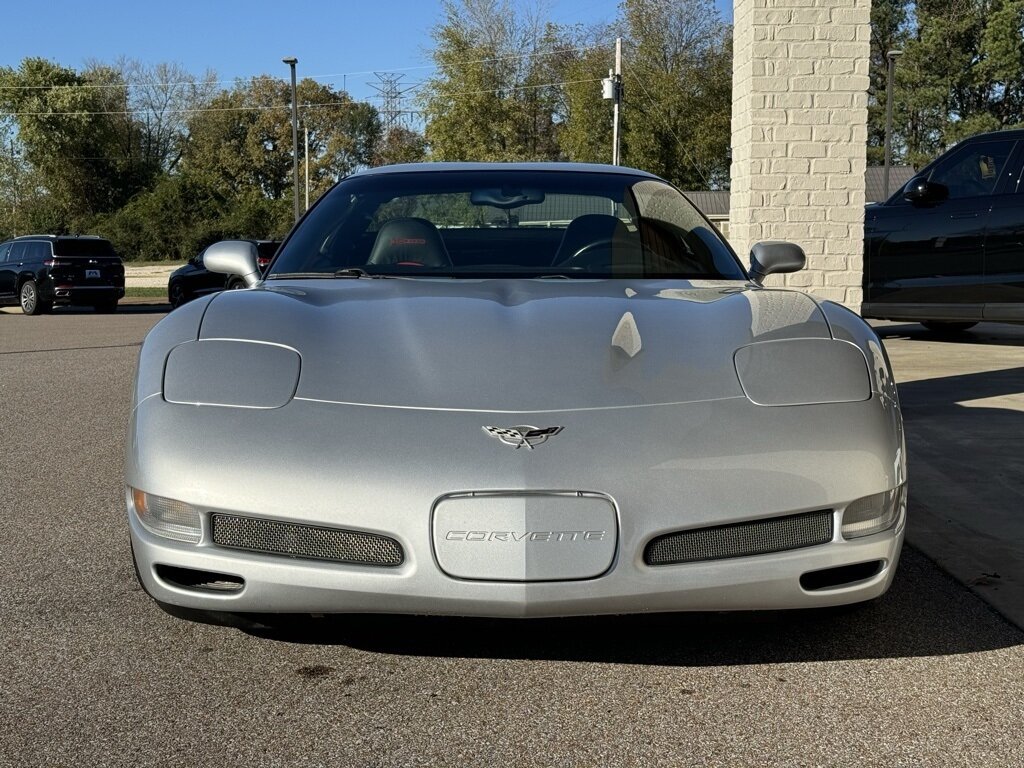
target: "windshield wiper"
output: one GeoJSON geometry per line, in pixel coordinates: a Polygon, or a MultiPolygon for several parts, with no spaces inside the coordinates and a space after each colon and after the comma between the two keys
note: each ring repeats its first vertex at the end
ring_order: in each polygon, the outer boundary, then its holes
{"type": "Polygon", "coordinates": [[[372,274],[358,267],[351,267],[339,269],[333,272],[294,272],[276,273],[268,276],[267,279],[324,279],[347,278],[357,279],[360,278],[371,278],[373,279],[391,277],[390,275],[376,274],[372,274]]]}
{"type": "Polygon", "coordinates": [[[334,277],[333,273],[325,272],[287,272],[271,274],[267,276],[266,280],[279,279],[330,279],[334,277]]]}
{"type": "Polygon", "coordinates": [[[337,270],[333,273],[333,277],[338,278],[351,278],[355,279],[364,278],[380,278],[389,277],[388,275],[378,274],[372,274],[361,268],[357,267],[351,267],[347,268],[342,268],[337,270]]]}

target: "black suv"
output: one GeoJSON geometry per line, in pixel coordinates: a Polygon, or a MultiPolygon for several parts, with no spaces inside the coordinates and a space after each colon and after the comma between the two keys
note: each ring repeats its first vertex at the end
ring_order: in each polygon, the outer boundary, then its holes
{"type": "Polygon", "coordinates": [[[1016,129],[978,135],[959,143],[924,169],[885,203],[866,207],[865,223],[864,318],[918,321],[933,330],[961,331],[981,321],[1024,323],[1024,130],[1016,129]]]}
{"type": "Polygon", "coordinates": [[[95,236],[28,235],[0,243],[0,304],[19,304],[26,315],[36,315],[48,312],[57,304],[88,305],[101,312],[115,312],[118,302],[124,295],[124,267],[109,241],[95,236]]]}

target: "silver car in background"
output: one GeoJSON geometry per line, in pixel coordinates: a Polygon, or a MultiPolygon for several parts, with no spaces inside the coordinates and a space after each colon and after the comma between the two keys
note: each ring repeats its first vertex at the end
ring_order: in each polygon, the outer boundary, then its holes
{"type": "Polygon", "coordinates": [[[249,242],[224,242],[205,252],[208,269],[244,276],[251,288],[197,299],[165,318],[149,333],[141,352],[127,444],[127,509],[140,583],[155,600],[178,615],[378,612],[516,617],[698,610],[788,609],[868,601],[884,593],[894,577],[906,522],[906,466],[901,414],[890,366],[877,335],[855,313],[797,291],[761,287],[767,273],[799,270],[805,258],[797,246],[772,242],[754,246],[748,271],[705,218],[673,186],[647,173],[615,167],[560,164],[426,164],[374,169],[340,181],[296,226],[263,277],[249,242]]]}

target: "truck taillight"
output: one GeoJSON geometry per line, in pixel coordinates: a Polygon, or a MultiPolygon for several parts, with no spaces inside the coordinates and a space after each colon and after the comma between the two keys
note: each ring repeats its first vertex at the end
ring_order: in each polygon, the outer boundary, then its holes
{"type": "Polygon", "coordinates": [[[47,259],[49,260],[44,260],[43,264],[48,267],[61,266],[70,266],[70,262],[59,260],[61,259],[47,259]]]}

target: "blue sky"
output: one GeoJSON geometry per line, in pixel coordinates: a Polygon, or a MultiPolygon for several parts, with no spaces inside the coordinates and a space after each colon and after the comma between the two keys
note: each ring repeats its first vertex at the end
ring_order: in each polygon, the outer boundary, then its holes
{"type": "MultiPolygon", "coordinates": [[[[145,0],[101,0],[93,5],[65,0],[38,0],[34,2],[6,4],[4,15],[5,39],[0,51],[0,66],[17,66],[24,57],[41,56],[78,69],[88,60],[112,61],[121,55],[148,63],[174,61],[197,76],[210,67],[224,80],[266,73],[286,78],[289,69],[279,59],[291,55],[298,57],[298,74],[345,86],[356,98],[368,98],[375,92],[366,84],[374,79],[371,72],[405,70],[405,80],[412,83],[429,75],[430,32],[441,17],[440,0],[279,0],[270,3],[263,0],[179,0],[173,3],[156,3],[145,0]]],[[[592,24],[611,21],[617,14],[618,0],[547,0],[548,16],[556,22],[592,24]]],[[[732,0],[714,0],[726,19],[731,19],[732,0]]]]}

